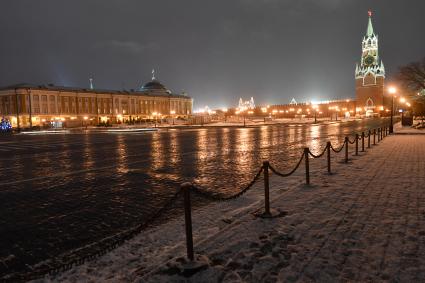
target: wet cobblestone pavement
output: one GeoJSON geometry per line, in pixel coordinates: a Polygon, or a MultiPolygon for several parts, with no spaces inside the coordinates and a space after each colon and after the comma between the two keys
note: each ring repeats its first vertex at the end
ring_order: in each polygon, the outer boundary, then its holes
{"type": "Polygon", "coordinates": [[[316,152],[329,140],[337,147],[345,135],[378,126],[382,120],[365,120],[352,122],[318,125],[270,126],[250,128],[221,128],[182,130],[162,130],[150,133],[112,134],[90,133],[42,135],[31,136],[25,135],[0,136],[0,278],[8,273],[26,271],[32,265],[110,236],[141,223],[155,213],[177,189],[183,181],[192,181],[208,188],[231,194],[250,181],[264,160],[269,160],[281,168],[289,168],[298,160],[302,147],[307,146],[316,152]]]}

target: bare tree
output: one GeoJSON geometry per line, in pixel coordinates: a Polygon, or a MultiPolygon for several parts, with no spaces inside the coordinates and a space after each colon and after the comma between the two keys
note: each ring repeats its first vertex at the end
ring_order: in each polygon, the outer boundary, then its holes
{"type": "Polygon", "coordinates": [[[404,66],[399,67],[399,70],[396,78],[402,88],[404,88],[404,93],[411,97],[412,104],[412,108],[414,115],[421,116],[425,115],[425,57],[419,61],[410,63],[404,66]]]}
{"type": "Polygon", "coordinates": [[[425,89],[425,57],[419,61],[410,63],[404,66],[399,67],[399,72],[398,70],[397,78],[401,85],[411,91],[417,92],[425,89]]]}

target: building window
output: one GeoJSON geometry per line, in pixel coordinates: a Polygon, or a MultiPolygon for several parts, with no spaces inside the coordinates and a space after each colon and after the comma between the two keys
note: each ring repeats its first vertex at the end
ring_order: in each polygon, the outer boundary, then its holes
{"type": "Polygon", "coordinates": [[[40,104],[39,95],[33,95],[33,102],[34,112],[35,114],[39,114],[40,112],[40,104]]]}
{"type": "Polygon", "coordinates": [[[115,114],[119,114],[119,99],[115,99],[115,114]]]}
{"type": "Polygon", "coordinates": [[[52,113],[52,114],[56,113],[56,101],[55,96],[49,96],[50,104],[50,113],[52,113]]]}
{"type": "Polygon", "coordinates": [[[48,95],[41,95],[41,114],[48,114],[47,96],[48,95]]]}
{"type": "Polygon", "coordinates": [[[87,114],[88,112],[89,114],[89,104],[88,99],[86,96],[84,99],[83,106],[83,110],[84,108],[83,112],[87,114]]]}
{"type": "Polygon", "coordinates": [[[96,110],[96,103],[95,98],[91,98],[91,112],[92,114],[96,114],[97,113],[96,110]]]}

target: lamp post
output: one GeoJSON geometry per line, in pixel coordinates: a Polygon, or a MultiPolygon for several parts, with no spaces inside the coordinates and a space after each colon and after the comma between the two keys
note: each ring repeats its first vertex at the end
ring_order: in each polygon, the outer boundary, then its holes
{"type": "Polygon", "coordinates": [[[153,112],[152,114],[155,118],[154,122],[155,120],[154,124],[155,122],[154,126],[156,129],[157,125],[157,115],[158,113],[157,112],[153,112]]]}
{"type": "Polygon", "coordinates": [[[389,88],[389,92],[391,95],[391,111],[390,122],[389,133],[392,134],[393,132],[393,123],[394,107],[394,98],[396,91],[397,91],[395,87],[391,87],[389,88]]]}
{"type": "Polygon", "coordinates": [[[175,116],[176,111],[172,110],[173,111],[170,111],[171,116],[172,114],[172,124],[175,125],[174,118],[174,114],[175,116]]]}

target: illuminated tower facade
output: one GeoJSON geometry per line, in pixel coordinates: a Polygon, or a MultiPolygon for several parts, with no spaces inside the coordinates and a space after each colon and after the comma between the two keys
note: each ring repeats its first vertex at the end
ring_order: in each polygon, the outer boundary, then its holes
{"type": "Polygon", "coordinates": [[[382,114],[384,109],[384,89],[385,69],[382,60],[380,60],[378,52],[378,35],[374,33],[372,22],[372,14],[370,10],[368,13],[369,16],[366,34],[363,38],[362,43],[362,53],[360,63],[356,64],[355,74],[356,86],[356,110],[357,114],[369,116],[382,114]]]}

